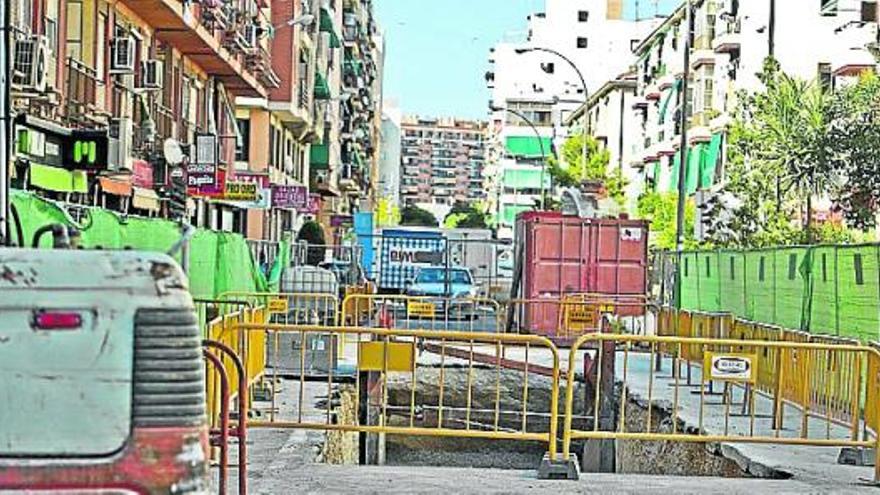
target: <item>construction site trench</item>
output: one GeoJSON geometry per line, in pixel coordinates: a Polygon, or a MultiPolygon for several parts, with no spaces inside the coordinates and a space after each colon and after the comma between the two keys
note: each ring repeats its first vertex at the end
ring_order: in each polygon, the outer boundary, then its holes
{"type": "MultiPolygon", "coordinates": [[[[538,442],[491,439],[396,435],[371,435],[330,430],[325,435],[319,460],[332,464],[379,464],[399,466],[432,466],[532,470],[538,466],[546,451],[546,445],[538,442]]],[[[757,469],[735,455],[736,451],[714,443],[627,440],[574,441],[572,451],[577,454],[582,472],[612,472],[634,474],[689,476],[787,478],[787,473],[767,468],[757,469]]],[[[522,396],[518,393],[522,386],[522,372],[485,366],[472,368],[470,381],[473,389],[501,387],[498,421],[498,431],[516,430],[522,427],[522,396]]],[[[440,367],[420,369],[416,385],[421,403],[435,405],[415,408],[414,426],[436,426],[439,420],[440,367]]],[[[410,422],[409,402],[412,385],[410,375],[389,376],[387,425],[392,426],[408,426],[410,422]]],[[[551,394],[551,378],[533,377],[529,384],[527,426],[530,431],[546,431],[550,420],[548,415],[532,411],[548,411],[551,394]]],[[[443,370],[443,395],[445,404],[461,404],[465,402],[468,388],[468,368],[447,366],[443,370]]],[[[357,413],[354,383],[337,385],[331,399],[337,422],[353,424],[357,413]]],[[[692,431],[696,428],[673,417],[671,405],[655,399],[651,408],[652,422],[658,432],[670,432],[675,420],[679,431],[692,431]]],[[[473,396],[469,424],[472,429],[493,429],[495,420],[495,403],[480,399],[478,394],[473,396]]],[[[646,399],[627,392],[626,430],[642,430],[647,422],[649,409],[646,399]]],[[[444,425],[461,428],[466,423],[464,410],[444,406],[442,421],[444,425]]],[[[585,411],[589,389],[579,376],[574,393],[574,411],[585,411]]],[[[622,388],[618,383],[612,400],[613,410],[619,410],[622,388]]],[[[592,421],[592,415],[582,414],[575,420],[585,424],[592,421]]],[[[566,392],[563,381],[559,394],[563,398],[566,392]]]]}

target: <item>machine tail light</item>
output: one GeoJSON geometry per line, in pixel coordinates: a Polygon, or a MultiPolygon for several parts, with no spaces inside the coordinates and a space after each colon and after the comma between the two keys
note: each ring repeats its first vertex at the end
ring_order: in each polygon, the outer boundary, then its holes
{"type": "Polygon", "coordinates": [[[34,314],[33,323],[34,328],[40,330],[73,330],[78,329],[82,326],[83,320],[82,315],[76,312],[50,311],[39,311],[34,314]]]}

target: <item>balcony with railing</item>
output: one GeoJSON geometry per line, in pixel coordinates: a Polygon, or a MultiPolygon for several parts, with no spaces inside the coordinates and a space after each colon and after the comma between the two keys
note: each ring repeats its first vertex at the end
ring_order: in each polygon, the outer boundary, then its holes
{"type": "Polygon", "coordinates": [[[231,2],[219,0],[205,0],[198,2],[183,2],[179,0],[119,0],[149,25],[162,27],[157,30],[157,38],[173,46],[185,54],[203,70],[222,81],[227,89],[239,96],[256,97],[266,97],[266,90],[254,71],[246,65],[246,55],[257,47],[253,44],[255,29],[254,18],[259,17],[259,11],[255,0],[236,0],[231,2]]]}
{"type": "Polygon", "coordinates": [[[715,53],[734,53],[739,51],[741,46],[741,19],[737,17],[720,16],[717,21],[718,28],[712,44],[713,49],[715,53]]]}
{"type": "Polygon", "coordinates": [[[66,114],[69,121],[82,122],[87,120],[87,116],[93,114],[96,108],[98,87],[101,83],[95,70],[83,63],[73,58],[67,58],[67,79],[66,83],[67,91],[67,105],[66,114]]]}

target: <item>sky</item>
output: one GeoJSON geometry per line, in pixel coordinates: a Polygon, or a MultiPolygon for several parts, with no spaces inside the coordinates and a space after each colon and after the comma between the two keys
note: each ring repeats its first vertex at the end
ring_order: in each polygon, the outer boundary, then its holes
{"type": "MultiPolygon", "coordinates": [[[[489,49],[509,34],[523,38],[527,29],[526,17],[531,13],[543,11],[544,0],[376,0],[374,4],[380,25],[386,36],[384,95],[385,99],[396,101],[403,113],[435,117],[486,118],[489,97],[484,78],[488,65],[489,49]]],[[[678,4],[681,0],[658,0],[662,10],[678,4]]],[[[631,18],[634,14],[634,0],[628,0],[624,14],[631,18]]],[[[643,12],[653,4],[653,0],[640,0],[643,12]]]]}

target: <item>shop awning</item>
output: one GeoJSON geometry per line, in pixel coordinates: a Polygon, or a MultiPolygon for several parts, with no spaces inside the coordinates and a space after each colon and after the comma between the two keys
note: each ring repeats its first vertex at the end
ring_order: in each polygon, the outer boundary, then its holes
{"type": "Polygon", "coordinates": [[[329,166],[329,144],[312,144],[310,147],[310,163],[311,167],[317,170],[326,170],[329,166]]]}
{"type": "Polygon", "coordinates": [[[132,192],[132,186],[130,182],[113,179],[106,177],[100,177],[99,182],[101,189],[104,193],[119,196],[131,196],[132,192]]]}
{"type": "Polygon", "coordinates": [[[319,100],[325,100],[330,99],[331,96],[329,86],[326,79],[320,72],[316,72],[315,74],[314,97],[319,100]]]}
{"type": "Polygon", "coordinates": [[[154,190],[135,187],[133,187],[133,191],[132,206],[136,208],[151,211],[160,211],[160,199],[158,195],[154,190]]]}
{"type": "MultiPolygon", "coordinates": [[[[523,189],[541,189],[541,184],[542,172],[541,168],[533,168],[529,169],[508,169],[504,170],[502,181],[504,188],[523,189]]],[[[544,170],[543,175],[544,188],[549,188],[551,180],[548,172],[544,170]]]]}
{"type": "Polygon", "coordinates": [[[541,158],[543,150],[543,156],[551,157],[552,149],[551,147],[552,143],[552,139],[542,137],[540,140],[536,137],[513,136],[506,138],[506,149],[510,155],[525,158],[541,158]]]}
{"type": "Polygon", "coordinates": [[[30,182],[32,186],[51,191],[60,192],[88,193],[88,189],[87,176],[85,171],[76,170],[72,171],[61,168],[48,166],[36,163],[31,163],[29,168],[30,182]]]}

